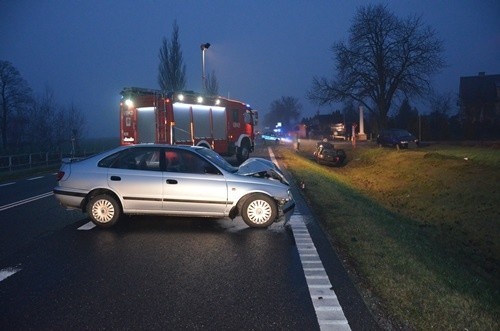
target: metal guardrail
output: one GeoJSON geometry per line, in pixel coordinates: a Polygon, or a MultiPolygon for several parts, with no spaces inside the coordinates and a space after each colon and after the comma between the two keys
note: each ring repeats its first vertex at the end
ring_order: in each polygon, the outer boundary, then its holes
{"type": "MultiPolygon", "coordinates": [[[[60,165],[64,157],[74,157],[74,155],[69,154],[65,154],[61,152],[37,152],[39,153],[20,154],[14,155],[0,156],[0,174],[4,173],[13,172],[19,170],[24,170],[33,168],[51,166],[55,166],[60,165]]],[[[82,157],[86,157],[94,154],[97,152],[87,152],[87,151],[82,154],[77,156],[82,157]]]]}
{"type": "Polygon", "coordinates": [[[18,170],[27,169],[44,166],[56,165],[62,161],[63,154],[59,152],[46,152],[44,153],[40,153],[20,154],[16,155],[0,156],[0,173],[7,172],[12,172],[18,170]]]}

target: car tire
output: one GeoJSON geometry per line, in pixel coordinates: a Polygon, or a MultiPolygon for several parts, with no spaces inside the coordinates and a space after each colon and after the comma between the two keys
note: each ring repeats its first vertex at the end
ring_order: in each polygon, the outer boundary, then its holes
{"type": "Polygon", "coordinates": [[[245,161],[249,158],[250,150],[248,143],[244,142],[241,147],[238,148],[237,153],[237,160],[239,163],[243,163],[245,161]]]}
{"type": "Polygon", "coordinates": [[[250,227],[263,228],[267,227],[272,224],[275,220],[278,214],[276,202],[270,197],[266,195],[262,194],[251,194],[245,201],[242,206],[241,215],[245,223],[250,227]]]}
{"type": "Polygon", "coordinates": [[[87,212],[92,222],[99,227],[104,228],[108,228],[114,225],[118,220],[120,216],[121,212],[120,207],[115,198],[106,194],[103,194],[92,197],[87,206],[87,212]]]}

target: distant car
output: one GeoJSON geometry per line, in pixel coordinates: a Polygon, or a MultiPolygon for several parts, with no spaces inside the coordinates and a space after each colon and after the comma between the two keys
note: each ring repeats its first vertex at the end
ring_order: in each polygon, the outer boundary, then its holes
{"type": "Polygon", "coordinates": [[[265,133],[264,132],[261,136],[263,141],[271,141],[277,144],[279,144],[281,140],[281,137],[278,137],[275,133],[269,132],[265,133]]]}
{"type": "Polygon", "coordinates": [[[337,123],[331,126],[331,127],[333,134],[332,136],[334,140],[337,139],[347,140],[346,139],[346,134],[345,125],[342,123],[337,123]]]}
{"type": "Polygon", "coordinates": [[[285,141],[284,137],[279,136],[274,133],[265,133],[261,135],[261,136],[264,141],[271,141],[277,144],[278,144],[283,141],[283,142],[285,141]]]}
{"type": "Polygon", "coordinates": [[[321,164],[325,164],[335,166],[339,166],[345,162],[346,156],[346,152],[342,149],[335,149],[333,144],[326,142],[318,142],[316,146],[316,150],[313,154],[315,159],[317,163],[321,164]]]}
{"type": "Polygon", "coordinates": [[[148,144],[144,145],[123,146],[83,160],[64,159],[57,176],[58,184],[53,191],[57,199],[62,205],[72,209],[79,209],[87,212],[91,220],[98,226],[106,228],[116,223],[122,214],[138,214],[215,217],[235,217],[240,214],[249,227],[266,227],[277,221],[288,219],[293,211],[295,204],[289,185],[282,172],[271,161],[260,158],[250,158],[238,167],[234,167],[218,154],[210,149],[202,147],[148,144]]]}
{"type": "Polygon", "coordinates": [[[377,144],[380,146],[389,146],[399,148],[407,148],[410,146],[417,146],[419,143],[418,139],[412,134],[406,130],[398,129],[389,129],[385,130],[382,130],[379,134],[377,138],[377,144]]]}

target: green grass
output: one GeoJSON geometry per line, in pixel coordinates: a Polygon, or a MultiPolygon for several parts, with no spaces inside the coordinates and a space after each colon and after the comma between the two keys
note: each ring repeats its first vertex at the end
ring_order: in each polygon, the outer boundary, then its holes
{"type": "Polygon", "coordinates": [[[370,147],[346,148],[349,162],[342,168],[331,168],[318,165],[309,159],[313,151],[306,147],[298,154],[282,146],[277,151],[296,180],[305,182],[304,194],[339,252],[344,258],[368,304],[376,314],[385,316],[396,328],[427,329],[498,330],[500,311],[499,289],[500,285],[499,260],[500,214],[497,208],[500,201],[500,154],[498,150],[475,147],[432,146],[427,148],[400,151],[370,147]]]}

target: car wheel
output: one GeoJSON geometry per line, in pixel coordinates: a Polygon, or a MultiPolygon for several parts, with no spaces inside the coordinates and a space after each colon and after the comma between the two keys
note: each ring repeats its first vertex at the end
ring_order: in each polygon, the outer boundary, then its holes
{"type": "Polygon", "coordinates": [[[277,216],[277,209],[276,202],[270,197],[263,194],[253,194],[244,202],[242,208],[241,215],[244,221],[248,226],[253,227],[267,227],[273,223],[277,216]]]}
{"type": "Polygon", "coordinates": [[[96,196],[91,199],[87,206],[87,212],[92,222],[98,226],[103,228],[107,228],[112,226],[118,221],[121,212],[119,204],[116,201],[116,199],[106,194],[102,194],[96,196]]]}
{"type": "Polygon", "coordinates": [[[247,143],[243,143],[241,147],[238,148],[237,155],[237,159],[239,163],[242,163],[249,158],[250,151],[249,147],[247,143]]]}

